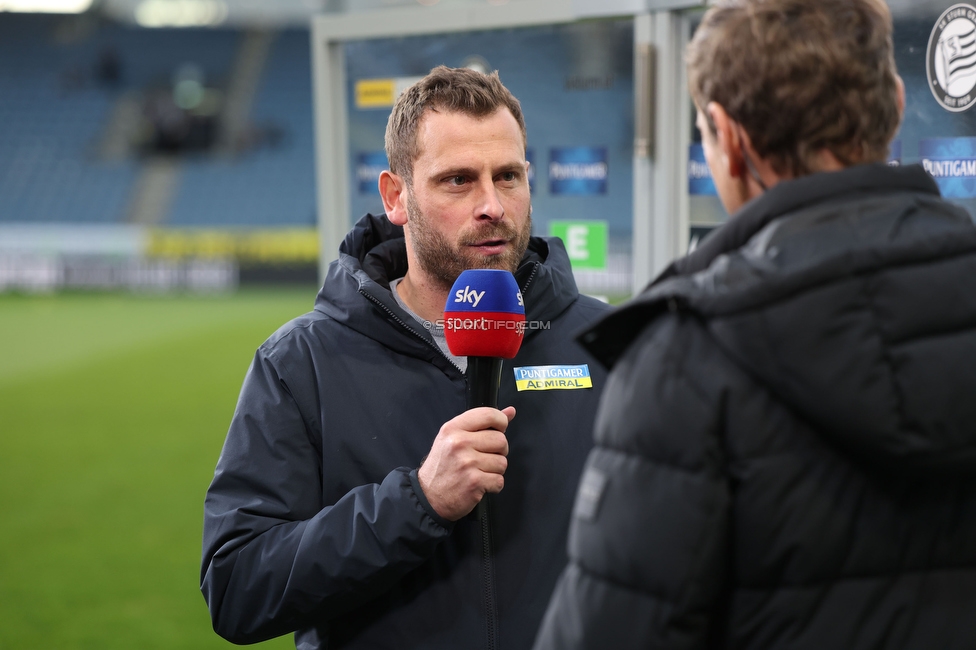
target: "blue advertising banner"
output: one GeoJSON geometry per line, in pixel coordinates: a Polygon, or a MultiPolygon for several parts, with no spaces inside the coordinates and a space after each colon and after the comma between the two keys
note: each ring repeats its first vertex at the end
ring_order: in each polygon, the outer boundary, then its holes
{"type": "Polygon", "coordinates": [[[358,190],[360,194],[370,194],[379,195],[378,182],[378,178],[381,172],[388,169],[388,163],[386,155],[384,151],[375,151],[371,152],[361,152],[357,155],[355,172],[357,181],[358,190]]]}
{"type": "Polygon", "coordinates": [[[694,143],[689,146],[688,173],[688,189],[689,195],[710,196],[717,196],[717,191],[709,169],[706,163],[702,145],[699,143],[694,143]]]}
{"type": "Polygon", "coordinates": [[[944,197],[949,198],[976,198],[976,137],[958,137],[956,138],[937,138],[923,139],[919,141],[919,157],[925,170],[934,177],[944,197]]]}
{"type": "Polygon", "coordinates": [[[349,224],[366,212],[378,213],[384,208],[376,192],[362,193],[356,171],[359,152],[382,151],[388,118],[395,97],[411,78],[421,77],[438,65],[499,71],[502,82],[518,98],[525,116],[533,214],[533,233],[548,234],[550,220],[592,220],[595,214],[608,221],[611,254],[629,269],[624,259],[630,254],[633,223],[633,196],[634,19],[624,18],[514,28],[477,30],[452,33],[345,41],[346,110],[349,121],[349,224]],[[554,184],[557,194],[550,191],[549,165],[551,148],[603,147],[606,155],[597,157],[599,178],[578,182],[561,177],[554,184]],[[585,190],[587,195],[569,194],[568,189],[585,190]]]}
{"type": "Polygon", "coordinates": [[[608,168],[606,147],[569,147],[550,149],[549,176],[550,193],[554,195],[599,195],[607,193],[607,184],[608,168]]]}
{"type": "Polygon", "coordinates": [[[902,157],[902,146],[900,138],[891,142],[889,146],[889,153],[887,163],[890,166],[900,166],[902,157]]]}
{"type": "MultiPolygon", "coordinates": [[[[709,168],[706,162],[702,145],[698,143],[689,144],[688,170],[688,194],[694,196],[717,196],[717,191],[709,168]]],[[[891,142],[889,148],[888,165],[897,166],[901,164],[902,152],[901,140],[896,139],[891,142]]]]}

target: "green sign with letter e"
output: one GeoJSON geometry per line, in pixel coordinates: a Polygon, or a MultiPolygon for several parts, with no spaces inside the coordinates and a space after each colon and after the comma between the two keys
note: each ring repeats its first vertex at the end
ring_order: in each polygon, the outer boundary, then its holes
{"type": "Polygon", "coordinates": [[[608,242],[608,225],[606,221],[565,220],[567,221],[550,221],[550,235],[561,238],[564,243],[574,270],[593,270],[602,271],[606,270],[606,266],[608,242]]]}

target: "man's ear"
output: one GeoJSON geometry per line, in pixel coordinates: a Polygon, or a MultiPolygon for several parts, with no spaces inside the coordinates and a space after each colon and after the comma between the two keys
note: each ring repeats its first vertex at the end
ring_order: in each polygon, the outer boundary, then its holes
{"type": "Polygon", "coordinates": [[[897,103],[899,118],[899,122],[903,117],[906,100],[904,81],[899,75],[895,75],[896,83],[897,103]]]}
{"type": "Polygon", "coordinates": [[[741,178],[746,172],[746,168],[742,153],[742,143],[740,139],[740,131],[736,122],[730,117],[722,106],[716,102],[709,102],[705,109],[710,121],[715,125],[717,145],[721,153],[721,164],[726,165],[726,171],[731,178],[741,178]]]}
{"type": "Polygon", "coordinates": [[[405,226],[407,222],[407,187],[403,178],[384,169],[380,175],[378,181],[379,190],[387,217],[393,225],[405,226]]]}

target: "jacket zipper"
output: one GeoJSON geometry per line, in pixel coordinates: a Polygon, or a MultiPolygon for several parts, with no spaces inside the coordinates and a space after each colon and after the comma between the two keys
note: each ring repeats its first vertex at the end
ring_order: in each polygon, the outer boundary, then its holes
{"type": "MultiPolygon", "coordinates": [[[[497,626],[494,593],[494,582],[490,527],[488,515],[488,495],[485,495],[483,502],[476,508],[482,537],[482,575],[486,612],[486,650],[496,650],[497,626]]],[[[360,293],[383,310],[397,323],[429,345],[446,358],[456,367],[460,369],[438,346],[421,335],[406,324],[399,316],[380,301],[361,289],[360,293]]]]}
{"type": "Polygon", "coordinates": [[[533,265],[532,271],[526,281],[524,286],[520,288],[520,291],[525,292],[530,285],[539,268],[540,264],[538,262],[533,265]]]}
{"type": "MultiPolygon", "coordinates": [[[[367,292],[359,288],[359,293],[375,304],[395,320],[394,321],[431,347],[451,362],[454,366],[460,370],[460,367],[449,357],[433,342],[424,337],[409,326],[394,312],[379,300],[367,292]]],[[[524,286],[519,289],[524,293],[530,285],[539,268],[539,263],[534,263],[532,271],[526,281],[524,286]]]]}
{"type": "Polygon", "coordinates": [[[368,293],[360,289],[359,292],[371,302],[375,304],[385,312],[397,323],[426,344],[431,347],[450,362],[456,368],[464,374],[460,367],[449,357],[432,341],[426,338],[408,325],[394,312],[388,307],[380,301],[372,296],[368,293]]]}
{"type": "Polygon", "coordinates": [[[486,650],[494,650],[497,646],[497,615],[494,594],[494,579],[492,553],[491,534],[489,518],[490,497],[486,494],[483,499],[484,507],[476,509],[480,511],[480,524],[482,535],[482,574],[484,589],[486,613],[486,650]]]}

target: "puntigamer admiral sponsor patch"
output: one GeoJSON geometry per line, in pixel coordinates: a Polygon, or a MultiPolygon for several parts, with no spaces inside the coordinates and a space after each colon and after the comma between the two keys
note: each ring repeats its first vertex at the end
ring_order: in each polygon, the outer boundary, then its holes
{"type": "Polygon", "coordinates": [[[514,368],[517,390],[521,391],[542,390],[567,390],[592,388],[592,383],[587,363],[579,365],[558,365],[518,367],[514,368]]]}

